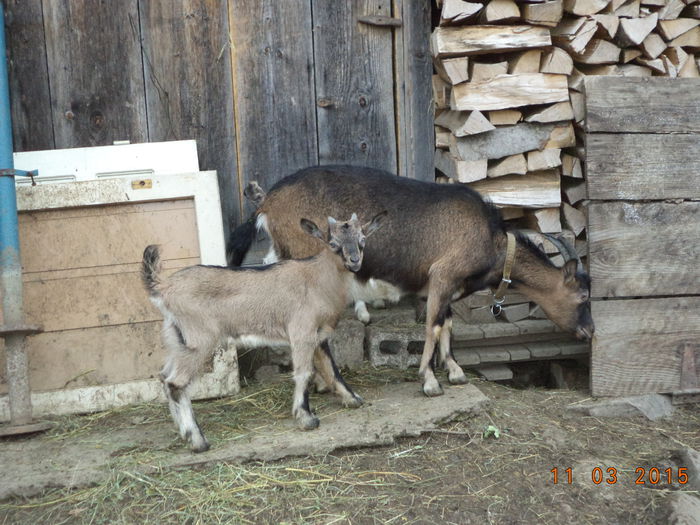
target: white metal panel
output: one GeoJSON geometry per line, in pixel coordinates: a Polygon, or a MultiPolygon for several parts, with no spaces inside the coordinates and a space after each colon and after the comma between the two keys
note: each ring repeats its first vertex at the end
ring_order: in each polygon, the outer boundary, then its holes
{"type": "MultiPolygon", "coordinates": [[[[196,144],[195,139],[178,141],[160,142],[49,150],[13,153],[15,169],[28,170],[39,169],[39,177],[34,179],[39,183],[81,181],[113,177],[162,175],[177,173],[199,173],[199,168],[196,144]]],[[[30,179],[23,177],[16,177],[17,185],[31,184],[30,179]]]]}

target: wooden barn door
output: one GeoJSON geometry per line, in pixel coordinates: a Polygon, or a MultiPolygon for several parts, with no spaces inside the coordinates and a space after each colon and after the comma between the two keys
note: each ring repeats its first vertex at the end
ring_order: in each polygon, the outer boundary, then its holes
{"type": "Polygon", "coordinates": [[[243,221],[251,211],[241,193],[247,182],[256,179],[266,190],[284,176],[301,168],[319,164],[343,163],[374,166],[413,178],[433,179],[433,129],[431,85],[432,66],[429,52],[430,4],[429,0],[118,0],[107,2],[11,0],[7,2],[8,41],[15,148],[19,151],[109,145],[115,140],[138,142],[196,139],[201,170],[217,170],[225,222],[231,227],[243,221]]]}
{"type": "MultiPolygon", "coordinates": [[[[372,166],[410,177],[432,179],[433,131],[429,125],[431,108],[429,42],[429,5],[401,0],[293,0],[283,1],[237,0],[228,4],[233,46],[233,61],[239,181],[241,189],[251,180],[257,180],[265,190],[286,175],[310,165],[346,164],[372,166]]],[[[240,194],[241,208],[253,211],[240,194]]]]}

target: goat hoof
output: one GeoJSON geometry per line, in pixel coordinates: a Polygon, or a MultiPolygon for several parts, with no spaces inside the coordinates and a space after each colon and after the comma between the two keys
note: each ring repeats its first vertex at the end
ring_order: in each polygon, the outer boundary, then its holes
{"type": "Polygon", "coordinates": [[[362,323],[366,325],[369,324],[371,319],[369,314],[366,310],[365,312],[357,313],[357,317],[362,323]]]}
{"type": "Polygon", "coordinates": [[[355,394],[354,397],[351,398],[345,401],[345,406],[349,408],[358,408],[364,404],[364,400],[359,396],[355,394]]]}
{"type": "Polygon", "coordinates": [[[460,374],[454,375],[448,375],[448,379],[451,385],[458,385],[465,384],[469,381],[466,375],[461,371],[460,370],[460,374]]]}
{"type": "Polygon", "coordinates": [[[205,452],[210,449],[210,445],[206,439],[202,437],[202,440],[194,440],[191,444],[191,449],[194,453],[198,453],[205,452]]]}
{"type": "Polygon", "coordinates": [[[436,397],[444,394],[443,390],[439,383],[435,380],[434,382],[428,383],[423,384],[423,392],[426,396],[431,397],[436,397]]]}
{"type": "Polygon", "coordinates": [[[312,430],[318,428],[320,423],[319,419],[315,416],[311,414],[304,414],[299,417],[298,422],[300,429],[305,430],[312,430]]]}

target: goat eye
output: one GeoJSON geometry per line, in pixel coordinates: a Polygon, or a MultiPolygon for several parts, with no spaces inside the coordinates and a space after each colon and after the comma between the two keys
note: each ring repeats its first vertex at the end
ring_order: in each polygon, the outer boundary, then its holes
{"type": "Polygon", "coordinates": [[[359,245],[362,249],[363,248],[365,247],[365,243],[366,241],[364,237],[359,240],[359,245]]]}
{"type": "Polygon", "coordinates": [[[340,246],[336,241],[332,240],[329,242],[329,246],[334,250],[337,250],[340,246]]]}

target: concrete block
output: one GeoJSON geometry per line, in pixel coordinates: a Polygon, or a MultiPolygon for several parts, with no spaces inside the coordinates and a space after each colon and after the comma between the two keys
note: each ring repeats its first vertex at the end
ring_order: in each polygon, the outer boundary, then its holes
{"type": "Polygon", "coordinates": [[[359,368],[364,362],[364,350],[365,328],[364,324],[360,321],[355,319],[341,319],[336,328],[329,341],[329,346],[334,359],[338,367],[342,368],[355,369],[359,368]]]}
{"type": "Polygon", "coordinates": [[[668,523],[671,525],[700,525],[700,498],[694,495],[685,493],[669,495],[669,518],[668,523]]]}
{"type": "Polygon", "coordinates": [[[509,362],[511,358],[507,348],[503,346],[494,346],[490,347],[483,347],[475,348],[479,356],[482,363],[488,363],[509,362]]]}
{"type": "Polygon", "coordinates": [[[485,334],[485,338],[493,338],[500,337],[515,336],[520,335],[520,329],[514,324],[509,323],[505,322],[499,322],[493,324],[483,325],[482,328],[485,334]]]}
{"type": "Polygon", "coordinates": [[[472,367],[476,365],[480,364],[481,361],[478,352],[473,349],[465,348],[460,349],[453,349],[453,354],[455,359],[459,365],[467,367],[472,367]]]}
{"type": "Polygon", "coordinates": [[[523,345],[513,345],[508,347],[508,353],[509,351],[511,361],[515,361],[528,360],[530,359],[531,355],[530,351],[523,345]]]}
{"type": "Polygon", "coordinates": [[[490,381],[501,381],[513,379],[513,373],[509,366],[503,365],[481,365],[473,368],[486,379],[490,381]]]}
{"type": "Polygon", "coordinates": [[[484,332],[479,325],[469,324],[457,320],[453,320],[452,335],[454,341],[467,341],[482,340],[485,336],[484,332]]]}
{"type": "Polygon", "coordinates": [[[385,365],[402,369],[419,365],[425,339],[423,327],[419,325],[397,326],[374,326],[370,325],[367,329],[366,336],[366,342],[369,359],[372,365],[377,366],[385,365]]]}
{"type": "Polygon", "coordinates": [[[669,396],[658,394],[647,394],[643,395],[618,398],[603,399],[590,403],[582,404],[569,407],[569,411],[597,417],[627,417],[641,415],[652,421],[662,418],[670,416],[673,412],[674,407],[669,396]]]}
{"type": "Polygon", "coordinates": [[[530,352],[533,358],[546,358],[558,356],[561,354],[561,349],[557,343],[545,342],[540,343],[536,342],[534,343],[528,343],[525,345],[530,352]]]}

